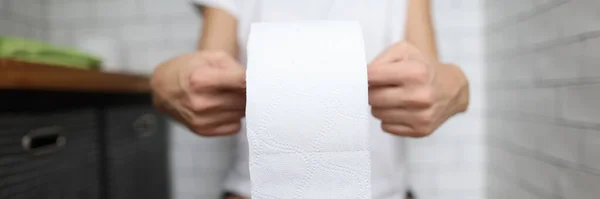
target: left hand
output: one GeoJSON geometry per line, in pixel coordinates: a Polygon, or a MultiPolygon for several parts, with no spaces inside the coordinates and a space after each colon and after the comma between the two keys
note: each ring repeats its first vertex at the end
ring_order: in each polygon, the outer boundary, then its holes
{"type": "Polygon", "coordinates": [[[449,118],[458,113],[466,111],[469,99],[468,81],[460,69],[454,65],[438,63],[435,59],[429,58],[413,46],[403,41],[392,46],[378,56],[368,67],[369,89],[369,102],[372,108],[372,114],[382,121],[382,130],[399,136],[422,137],[429,135],[449,118]]]}

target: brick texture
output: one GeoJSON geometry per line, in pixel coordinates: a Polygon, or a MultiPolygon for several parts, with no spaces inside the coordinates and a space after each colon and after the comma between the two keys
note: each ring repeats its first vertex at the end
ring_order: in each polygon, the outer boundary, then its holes
{"type": "Polygon", "coordinates": [[[598,54],[600,48],[598,36],[600,2],[593,0],[513,0],[508,1],[484,0],[486,32],[484,38],[486,81],[489,85],[486,91],[486,124],[487,155],[486,196],[491,199],[500,198],[567,198],[590,199],[599,197],[600,177],[600,146],[600,134],[598,130],[600,122],[600,86],[598,76],[598,54]]]}

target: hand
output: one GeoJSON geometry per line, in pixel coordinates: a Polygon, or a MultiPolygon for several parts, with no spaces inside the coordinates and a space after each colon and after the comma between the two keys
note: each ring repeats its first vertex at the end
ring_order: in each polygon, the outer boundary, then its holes
{"type": "Polygon", "coordinates": [[[159,66],[153,73],[151,83],[155,106],[187,126],[192,131],[203,136],[210,136],[227,135],[237,133],[241,128],[241,120],[245,113],[245,69],[228,54],[216,52],[197,52],[179,56],[167,61],[159,66]]]}
{"type": "Polygon", "coordinates": [[[416,137],[423,137],[429,135],[450,117],[458,113],[465,111],[468,105],[468,83],[462,71],[454,65],[442,64],[425,56],[417,49],[408,43],[400,42],[390,47],[376,58],[368,67],[369,89],[369,102],[372,107],[372,114],[382,121],[382,129],[387,132],[401,136],[416,137]]]}

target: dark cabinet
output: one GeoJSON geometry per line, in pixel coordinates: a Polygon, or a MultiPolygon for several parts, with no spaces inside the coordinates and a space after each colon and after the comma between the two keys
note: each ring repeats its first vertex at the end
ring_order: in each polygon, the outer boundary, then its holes
{"type": "Polygon", "coordinates": [[[18,199],[46,199],[50,198],[71,199],[92,199],[99,198],[100,191],[99,176],[100,165],[99,164],[98,127],[95,110],[91,109],[42,112],[31,111],[27,112],[16,111],[0,113],[0,198],[5,199],[13,198],[18,199]]]}
{"type": "Polygon", "coordinates": [[[166,125],[157,112],[147,105],[132,105],[130,106],[115,106],[106,108],[105,133],[107,152],[107,169],[109,198],[114,199],[149,198],[168,198],[169,196],[166,188],[168,180],[167,172],[167,154],[166,145],[167,135],[164,133],[166,125]]]}
{"type": "Polygon", "coordinates": [[[162,199],[169,198],[169,186],[166,125],[162,116],[153,109],[149,95],[145,94],[100,94],[77,92],[0,91],[0,199],[134,199],[138,198],[149,199],[162,199]]]}

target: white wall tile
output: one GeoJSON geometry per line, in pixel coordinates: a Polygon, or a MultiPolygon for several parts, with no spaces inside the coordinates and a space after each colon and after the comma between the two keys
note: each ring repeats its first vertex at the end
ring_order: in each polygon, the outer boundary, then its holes
{"type": "Polygon", "coordinates": [[[80,27],[82,28],[78,28],[73,31],[73,36],[78,39],[81,38],[91,37],[95,37],[99,36],[111,38],[116,40],[120,39],[117,34],[118,30],[119,29],[111,28],[107,28],[87,27],[80,27]]]}
{"type": "Polygon", "coordinates": [[[579,161],[579,156],[578,152],[583,136],[583,131],[579,129],[575,128],[564,127],[552,124],[544,123],[527,122],[503,120],[488,120],[488,128],[494,135],[494,137],[500,137],[509,142],[517,146],[522,147],[529,151],[534,151],[555,158],[575,163],[579,161]]]}
{"type": "Polygon", "coordinates": [[[11,34],[12,30],[11,31],[14,22],[10,20],[2,18],[0,18],[0,27],[4,27],[0,29],[0,36],[5,36],[11,34]]]}
{"type": "Polygon", "coordinates": [[[582,172],[568,169],[564,171],[561,177],[560,182],[560,187],[561,197],[564,198],[591,199],[597,199],[600,194],[600,175],[587,173],[582,172]]]}
{"type": "Polygon", "coordinates": [[[539,75],[542,80],[561,79],[574,79],[579,77],[579,68],[582,63],[582,55],[583,45],[578,42],[573,43],[547,49],[537,53],[536,71],[539,75]]]}
{"type": "Polygon", "coordinates": [[[537,130],[539,130],[539,139],[537,143],[537,147],[540,152],[546,155],[573,163],[577,163],[580,159],[579,150],[584,137],[584,133],[581,129],[563,127],[554,125],[544,124],[538,126],[537,130]]]}
{"type": "MultiPolygon", "coordinates": [[[[588,131],[586,135],[579,127],[567,127],[554,124],[552,118],[561,117],[572,122],[568,124],[578,125],[583,122],[588,126],[599,124],[600,108],[596,102],[600,100],[600,85],[584,85],[562,86],[555,84],[545,84],[545,88],[535,88],[537,82],[547,83],[558,80],[568,79],[576,84],[586,84],[580,77],[593,78],[599,77],[600,71],[596,68],[596,40],[592,39],[583,43],[562,44],[530,53],[523,53],[509,61],[498,60],[493,54],[486,54],[487,63],[486,75],[490,81],[513,83],[513,87],[492,91],[486,96],[486,103],[490,111],[501,110],[506,112],[501,117],[511,120],[516,120],[524,116],[533,117],[542,116],[527,121],[502,121],[491,118],[486,125],[488,138],[493,147],[488,150],[489,169],[506,171],[494,174],[507,179],[516,179],[516,181],[503,181],[487,177],[489,198],[597,198],[600,178],[586,169],[597,169],[600,159],[594,152],[599,151],[595,131],[588,131]],[[523,64],[524,72],[510,66],[523,64]],[[565,170],[564,165],[574,168],[565,170]]],[[[485,23],[494,23],[501,16],[510,15],[515,9],[528,8],[529,16],[523,15],[522,20],[506,23],[504,29],[515,25],[518,33],[517,51],[529,52],[533,46],[541,46],[580,34],[597,30],[600,15],[596,12],[600,3],[592,0],[539,0],[529,1],[512,0],[508,1],[485,1],[487,10],[485,23]]],[[[485,46],[490,52],[502,51],[513,44],[514,35],[502,33],[487,34],[485,46]],[[512,42],[507,44],[501,41],[512,42]]]]}
{"type": "Polygon", "coordinates": [[[497,178],[496,182],[494,186],[490,188],[488,193],[490,199],[509,199],[507,198],[514,199],[549,199],[547,198],[540,197],[525,188],[521,186],[515,181],[509,181],[502,179],[497,178]]]}
{"type": "Polygon", "coordinates": [[[195,41],[199,40],[200,36],[201,24],[200,20],[196,20],[192,19],[191,20],[181,21],[176,22],[168,24],[166,29],[168,30],[167,37],[172,40],[189,41],[195,41]]]}
{"type": "Polygon", "coordinates": [[[48,31],[49,35],[49,41],[54,44],[62,46],[71,46],[75,44],[75,42],[72,31],[68,29],[50,29],[52,30],[48,31]]]}
{"type": "Polygon", "coordinates": [[[593,123],[596,124],[600,123],[600,106],[597,105],[600,100],[600,84],[593,84],[595,85],[590,85],[570,87],[564,88],[561,95],[563,99],[562,108],[562,117],[568,120],[593,123]]]}
{"type": "Polygon", "coordinates": [[[496,29],[492,32],[488,33],[486,40],[490,43],[488,44],[495,47],[486,50],[490,51],[495,52],[505,53],[513,51],[520,45],[519,41],[523,35],[518,26],[512,25],[496,29]]]}
{"type": "Polygon", "coordinates": [[[155,16],[168,15],[179,15],[191,12],[193,12],[195,8],[193,6],[189,1],[182,1],[162,0],[145,0],[142,2],[142,6],[144,13],[155,16]]]}
{"type": "Polygon", "coordinates": [[[28,26],[22,23],[18,22],[14,20],[5,20],[2,22],[4,26],[1,28],[4,30],[0,30],[0,34],[4,36],[21,37],[28,37],[31,30],[28,26]]]}
{"type": "Polygon", "coordinates": [[[560,13],[556,13],[552,11],[536,15],[530,18],[525,21],[520,22],[517,26],[518,31],[520,35],[519,42],[519,46],[525,47],[534,45],[542,43],[556,39],[560,37],[562,28],[560,26],[559,21],[561,16],[560,13]]]}
{"type": "Polygon", "coordinates": [[[129,42],[149,42],[147,43],[163,41],[166,39],[166,35],[167,31],[165,29],[165,25],[157,23],[156,24],[152,23],[145,23],[143,24],[132,24],[126,25],[121,27],[120,32],[121,40],[129,42]]]}
{"type": "Polygon", "coordinates": [[[600,37],[597,37],[583,42],[582,58],[581,73],[580,75],[583,77],[600,77],[600,56],[598,56],[600,53],[600,37]]]}
{"type": "Polygon", "coordinates": [[[513,111],[515,113],[524,113],[528,114],[553,117],[556,116],[557,111],[556,107],[558,102],[557,101],[554,88],[519,88],[517,89],[505,89],[493,91],[490,91],[487,96],[488,102],[488,108],[491,110],[513,111]]]}
{"type": "Polygon", "coordinates": [[[129,70],[136,73],[145,74],[151,74],[158,65],[163,62],[181,53],[180,52],[179,49],[170,49],[150,48],[152,49],[147,49],[137,56],[131,56],[130,59],[139,59],[134,62],[139,64],[135,65],[130,65],[129,70]]]}
{"type": "Polygon", "coordinates": [[[535,69],[536,64],[537,60],[536,54],[530,53],[526,53],[515,56],[505,57],[498,59],[490,60],[485,68],[486,74],[483,76],[486,77],[486,81],[492,82],[505,83],[509,83],[515,81],[521,81],[534,80],[537,75],[535,69]]]}
{"type": "Polygon", "coordinates": [[[582,151],[582,163],[588,167],[600,170],[600,131],[596,130],[588,130],[583,143],[581,151],[582,151]]]}
{"type": "Polygon", "coordinates": [[[62,3],[50,4],[47,10],[48,12],[48,16],[53,20],[75,20],[90,19],[95,15],[92,11],[93,8],[89,1],[71,1],[67,3],[62,3]]]}
{"type": "Polygon", "coordinates": [[[102,0],[100,1],[96,1],[92,3],[93,10],[95,11],[95,16],[100,18],[123,19],[139,16],[143,14],[141,6],[142,1],[134,0],[102,0]]]}
{"type": "Polygon", "coordinates": [[[563,35],[576,35],[592,31],[596,31],[600,30],[600,17],[597,13],[600,7],[596,6],[590,6],[594,5],[587,1],[577,0],[575,1],[570,1],[564,5],[555,10],[555,12],[560,13],[560,18],[556,18],[561,25],[563,35]]]}
{"type": "Polygon", "coordinates": [[[42,13],[43,9],[41,4],[39,1],[33,0],[1,0],[4,1],[11,1],[7,4],[11,6],[8,8],[11,12],[20,16],[24,16],[30,18],[39,19],[43,17],[42,13]]]}
{"type": "Polygon", "coordinates": [[[520,178],[522,180],[529,183],[531,186],[535,187],[543,192],[548,195],[552,195],[556,194],[555,190],[556,184],[560,176],[560,169],[555,166],[539,160],[533,159],[529,157],[517,156],[519,160],[517,162],[517,168],[516,173],[520,178]]]}

